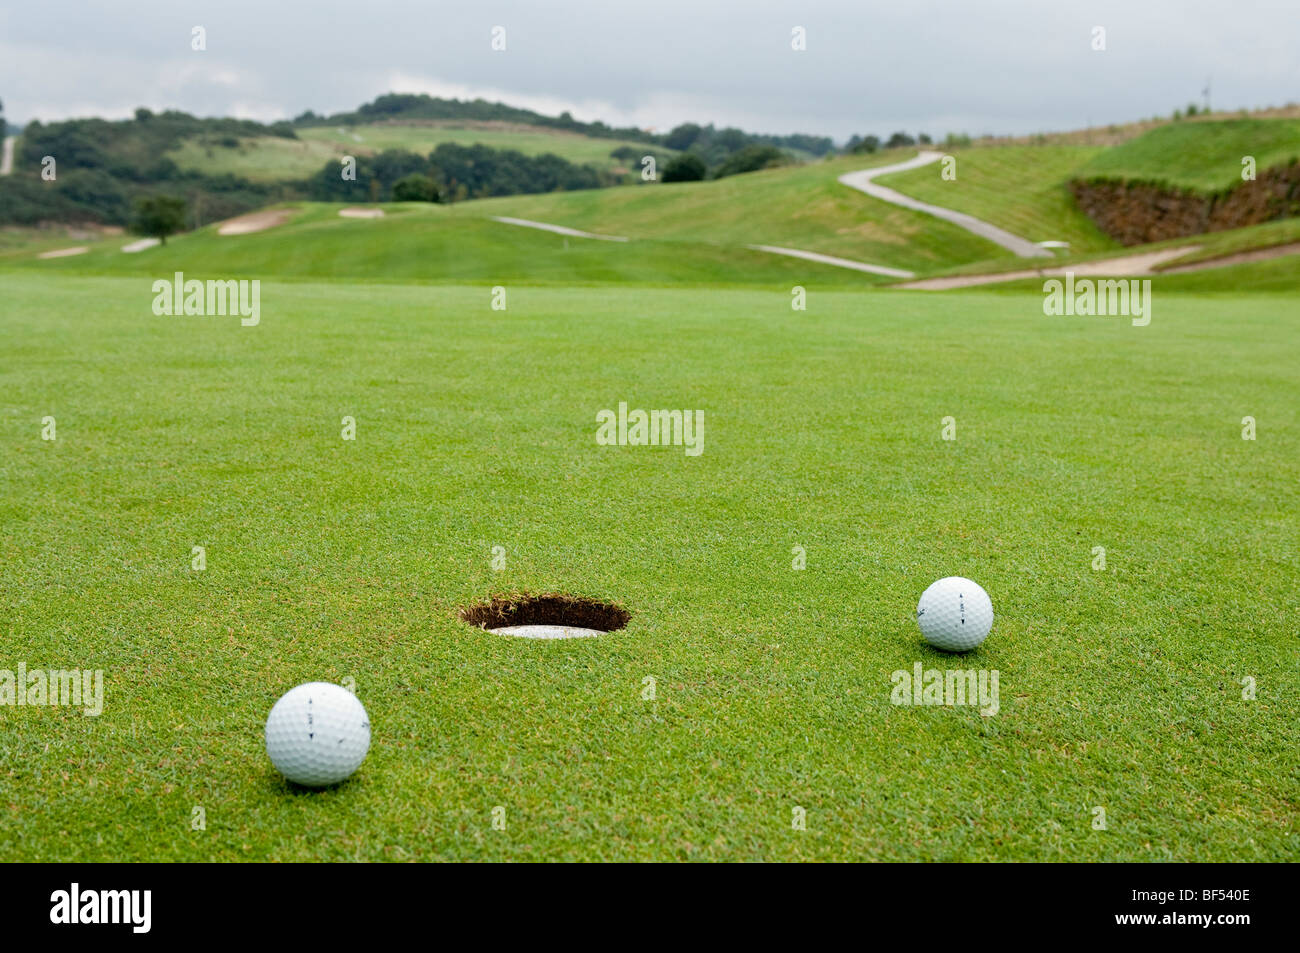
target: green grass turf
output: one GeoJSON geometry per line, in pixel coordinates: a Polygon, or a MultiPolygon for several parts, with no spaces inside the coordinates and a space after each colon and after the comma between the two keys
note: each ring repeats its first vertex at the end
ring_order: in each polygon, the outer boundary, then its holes
{"type": "MultiPolygon", "coordinates": [[[[1159,295],[1190,292],[1207,297],[1230,297],[1244,304],[1250,294],[1292,294],[1300,284],[1300,254],[1292,254],[1274,259],[1216,267],[1194,272],[1170,274],[1158,273],[1150,277],[1126,278],[1122,280],[1150,280],[1154,291],[1159,295]]],[[[990,294],[1015,294],[1028,293],[1042,296],[1045,278],[1035,277],[981,286],[981,290],[990,294]]],[[[965,294],[963,288],[944,291],[925,291],[924,294],[965,294]]]]}
{"type": "Polygon", "coordinates": [[[1193,292],[1206,295],[1239,296],[1246,292],[1267,292],[1293,295],[1300,284],[1300,253],[1274,259],[1219,267],[1202,271],[1163,275],[1153,279],[1153,287],[1172,292],[1193,292]]]}
{"type": "MultiPolygon", "coordinates": [[[[1188,236],[1125,248],[1079,254],[1057,254],[1047,267],[1062,267],[1096,261],[1118,259],[1164,249],[1195,249],[1160,265],[1158,270],[1225,257],[1239,253],[1272,249],[1300,241],[1300,219],[1284,219],[1225,231],[1188,236]]],[[[1273,277],[1260,284],[1247,280],[1230,281],[1207,277],[1199,290],[1223,290],[1235,293],[1259,290],[1282,291],[1300,284],[1300,257],[1288,256],[1271,265],[1273,277]],[[1286,273],[1295,273],[1297,280],[1290,285],[1278,284],[1275,279],[1286,273]]],[[[1027,266],[1025,260],[1005,260],[997,263],[984,262],[960,266],[944,271],[942,275],[986,274],[1023,270],[1027,266]]],[[[1006,289],[1014,285],[989,285],[986,290],[1006,289]]],[[[1248,278],[1253,272],[1241,272],[1241,278],[1248,278]]]]}
{"type": "Polygon", "coordinates": [[[1285,245],[1300,241],[1300,217],[1272,221],[1246,227],[1171,240],[1142,247],[1147,248],[1174,247],[1180,244],[1197,246],[1198,250],[1178,259],[1178,264],[1217,258],[1236,253],[1285,245]]]}
{"type": "Polygon", "coordinates": [[[195,278],[275,277],[297,279],[346,278],[364,282],[457,281],[494,285],[520,282],[564,285],[623,282],[710,285],[761,285],[782,289],[788,298],[792,286],[810,283],[862,288],[891,279],[753,250],[739,244],[727,245],[697,240],[641,240],[622,244],[570,237],[491,221],[479,201],[453,207],[411,203],[384,206],[387,216],[379,220],[343,219],[337,214],[342,205],[303,203],[290,223],[261,232],[237,236],[218,236],[216,225],[168,240],[168,244],[131,255],[119,250],[129,239],[55,243],[55,248],[83,244],[91,248],[85,255],[39,261],[31,250],[0,251],[0,264],[51,275],[89,274],[167,277],[178,269],[195,278]]]}
{"type": "MultiPolygon", "coordinates": [[[[171,238],[167,246],[128,256],[119,250],[136,236],[97,238],[60,229],[8,229],[0,232],[0,265],[46,273],[156,276],[182,270],[193,277],[272,276],[296,280],[337,278],[386,282],[500,282],[505,280],[564,285],[621,282],[680,285],[792,287],[797,284],[857,288],[890,283],[891,279],[755,251],[747,243],[778,244],[915,269],[918,275],[979,273],[1024,269],[1026,262],[1007,254],[992,261],[984,256],[992,245],[931,217],[914,214],[862,196],[834,182],[839,171],[862,164],[860,160],[837,160],[795,170],[782,169],[717,182],[654,186],[472,201],[450,206],[403,203],[382,205],[387,217],[378,221],[341,219],[337,203],[290,203],[291,222],[257,234],[219,237],[216,225],[171,238]],[[490,221],[491,215],[508,215],[631,236],[634,242],[614,244],[560,236],[490,221]],[[87,245],[87,255],[38,261],[38,252],[87,245]],[[746,217],[728,210],[736,203],[762,210],[746,217]]],[[[1189,262],[1300,241],[1300,221],[1292,219],[1132,248],[1083,251],[1085,241],[1055,260],[1060,265],[1168,247],[1200,247],[1178,261],[1189,262]]],[[[1290,259],[1261,269],[1235,273],[1235,290],[1285,290],[1296,263],[1290,259]]],[[[1185,283],[1189,290],[1213,290],[1223,282],[1213,277],[1185,283]]]]}
{"type": "Polygon", "coordinates": [[[915,154],[914,150],[896,150],[878,155],[845,157],[696,183],[662,183],[646,186],[488,199],[457,206],[457,215],[508,215],[601,233],[633,237],[785,246],[923,273],[968,262],[1013,257],[998,246],[942,220],[885,203],[838,183],[837,177],[849,171],[903,160],[915,154]]]}
{"type": "Polygon", "coordinates": [[[370,155],[389,149],[403,149],[425,156],[443,142],[467,145],[479,143],[499,149],[513,149],[529,155],[552,153],[577,164],[590,164],[602,169],[632,169],[625,160],[612,159],[610,151],[627,144],[663,157],[675,154],[673,150],[617,140],[597,139],[570,133],[520,127],[500,128],[465,126],[379,124],[353,127],[311,127],[297,129],[298,140],[269,136],[241,139],[237,149],[212,144],[203,139],[189,139],[167,154],[180,168],[212,175],[230,173],[263,183],[306,178],[318,172],[325,163],[345,154],[370,155]]]}
{"type": "Polygon", "coordinates": [[[227,318],[156,318],[141,280],[10,272],[3,277],[6,355],[0,373],[0,668],[83,666],[107,671],[106,710],[95,719],[65,709],[0,707],[0,846],[9,860],[340,859],[1300,859],[1295,603],[1300,449],[1295,392],[1300,313],[1294,294],[1239,299],[1166,296],[1144,330],[1117,319],[1043,317],[1040,295],[810,291],[808,312],[792,313],[785,290],[516,287],[506,312],[491,312],[485,287],[266,282],[259,328],[227,318]],[[301,680],[352,678],[370,713],[375,743],[356,778],[336,790],[307,795],[280,782],[262,752],[261,724],[277,695],[301,680]],[[596,640],[537,644],[465,628],[454,610],[495,591],[556,589],[618,600],[635,613],[627,630],[596,640]],[[951,572],[978,578],[991,592],[998,618],[988,642],[967,657],[942,656],[921,644],[912,613],[924,585],[951,572]],[[618,404],[705,410],[705,453],[595,445],[595,413],[618,404]],[[915,664],[1000,670],[1002,712],[891,706],[891,673],[915,664]],[[190,571],[191,546],[207,546],[207,571],[190,571]],[[357,417],[357,441],[339,439],[341,416],[357,417]],[[1259,440],[1240,439],[1244,414],[1258,417],[1259,440]],[[957,441],[939,440],[942,416],[957,417],[957,441]],[[44,415],[57,417],[58,440],[39,439],[44,415]],[[807,547],[807,570],[791,570],[792,546],[807,547]],[[1090,569],[1095,545],[1107,547],[1107,571],[1090,569]],[[1241,700],[1243,677],[1257,679],[1258,700],[1241,700]],[[791,830],[793,807],[807,809],[807,831],[791,830]],[[1093,807],[1106,808],[1108,831],[1092,830],[1093,807]],[[489,568],[496,545],[508,550],[505,571],[489,568]],[[207,830],[190,829],[195,806],[206,809],[207,830]],[[506,807],[506,831],[491,828],[495,806],[506,807]],[[657,699],[641,699],[646,676],[657,679],[657,699]]]}
{"type": "Polygon", "coordinates": [[[186,140],[166,155],[183,170],[200,172],[207,175],[233,174],[257,182],[273,182],[305,179],[319,172],[326,163],[346,153],[329,143],[310,139],[305,137],[295,140],[272,136],[241,138],[237,148],[224,147],[193,139],[186,140]]]}
{"type": "MultiPolygon", "coordinates": [[[[506,281],[570,286],[628,281],[640,284],[783,287],[787,292],[795,285],[858,288],[891,283],[891,279],[754,251],[739,244],[671,238],[609,244],[504,225],[486,219],[487,202],[472,202],[453,207],[400,204],[384,205],[388,217],[376,222],[340,219],[337,204],[304,203],[288,206],[295,211],[291,223],[264,232],[234,237],[217,235],[215,226],[172,238],[166,246],[127,256],[119,250],[136,236],[70,236],[63,229],[12,229],[0,233],[0,265],[47,275],[135,275],[154,279],[181,270],[191,277],[273,276],[293,281],[338,277],[367,282],[477,282],[491,285],[506,281]],[[88,246],[89,253],[69,258],[37,260],[37,253],[75,245],[88,246]]],[[[1300,241],[1300,220],[1285,220],[1224,232],[1162,242],[1118,253],[1127,254],[1167,247],[1201,247],[1178,261],[1190,262],[1300,241]]],[[[1171,277],[1172,287],[1186,290],[1285,291],[1300,284],[1300,258],[1293,256],[1216,275],[1171,277]]],[[[1008,258],[942,269],[944,275],[1024,269],[1023,260],[1008,258]]],[[[1057,266],[1113,256],[1116,250],[1060,257],[1057,266]]],[[[494,203],[490,209],[500,213],[522,211],[494,203]]],[[[1032,283],[1005,286],[1019,291],[1036,285],[1032,283]]]]}
{"type": "Polygon", "coordinates": [[[1255,156],[1258,171],[1300,157],[1300,119],[1243,119],[1179,122],[1158,127],[1128,142],[1104,151],[1078,170],[1079,178],[1095,176],[1130,180],[1163,182],[1173,186],[1203,191],[1214,191],[1231,188],[1241,183],[1242,157],[1255,156]]]}
{"type": "Polygon", "coordinates": [[[1070,242],[1072,254],[1119,249],[1120,245],[1101,232],[1076,206],[1066,184],[1080,167],[1102,151],[1101,147],[1043,145],[990,147],[955,150],[956,179],[944,180],[940,163],[882,177],[877,182],[917,199],[971,214],[1032,241],[1058,240],[1070,242]]]}
{"type": "Polygon", "coordinates": [[[467,145],[480,144],[499,149],[512,149],[529,155],[554,154],[571,162],[611,169],[618,167],[631,168],[625,160],[611,158],[611,151],[624,145],[662,157],[676,155],[676,150],[624,140],[597,138],[539,127],[508,126],[501,128],[468,124],[384,124],[347,127],[342,132],[335,126],[302,128],[297,130],[299,138],[329,145],[338,153],[359,149],[378,152],[387,149],[403,149],[425,155],[445,142],[467,145]]]}
{"type": "Polygon", "coordinates": [[[782,282],[786,287],[811,280],[860,287],[889,279],[751,250],[749,244],[778,245],[924,273],[988,259],[1015,260],[996,245],[939,219],[881,202],[840,184],[836,176],[853,169],[895,161],[911,153],[903,150],[890,155],[845,158],[697,183],[670,183],[478,200],[451,205],[387,204],[388,217],[381,221],[340,220],[337,205],[301,202],[295,222],[260,234],[217,237],[214,226],[170,241],[168,248],[126,257],[108,242],[75,259],[35,262],[20,253],[0,254],[0,259],[52,271],[101,274],[158,273],[187,260],[219,274],[250,271],[300,277],[365,279],[379,273],[385,280],[496,281],[503,270],[529,281],[565,283],[610,280],[740,284],[782,282]],[[625,245],[573,239],[492,222],[490,216],[510,216],[636,239],[625,245]]]}

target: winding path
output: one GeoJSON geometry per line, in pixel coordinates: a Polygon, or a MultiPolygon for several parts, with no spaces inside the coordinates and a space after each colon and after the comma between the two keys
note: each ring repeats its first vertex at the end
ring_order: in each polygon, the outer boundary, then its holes
{"type": "Polygon", "coordinates": [[[1022,258],[1052,257],[1051,253],[1033,242],[1010,233],[994,225],[964,213],[923,202],[872,182],[875,177],[922,167],[941,159],[944,154],[934,151],[922,151],[912,159],[899,163],[847,173],[839,177],[839,182],[880,200],[934,216],[950,222],[1011,251],[1022,258]]]}
{"type": "Polygon", "coordinates": [[[1149,276],[1156,274],[1156,266],[1198,251],[1200,246],[1191,245],[1176,248],[1060,265],[1052,267],[978,274],[935,277],[894,285],[895,288],[911,290],[942,290],[1008,282],[1029,278],[1064,277],[1068,272],[1080,277],[1089,276],[1112,277],[1149,276]]]}
{"type": "MultiPolygon", "coordinates": [[[[926,149],[910,160],[840,175],[839,182],[877,199],[943,219],[997,244],[1024,258],[1053,258],[1051,252],[1035,243],[1010,233],[990,223],[961,212],[923,202],[872,182],[875,177],[922,167],[943,158],[943,153],[926,149]]],[[[907,279],[916,277],[910,271],[791,248],[761,244],[749,244],[752,249],[893,278],[907,279]]],[[[562,235],[591,239],[626,242],[626,237],[601,235],[561,226],[505,216],[492,216],[493,220],[506,224],[543,230],[562,235]]]]}
{"type": "Polygon", "coordinates": [[[491,216],[491,220],[506,224],[537,229],[567,236],[618,242],[626,242],[630,240],[626,237],[597,234],[562,226],[505,216],[491,216]]]}
{"type": "Polygon", "coordinates": [[[896,278],[912,278],[915,274],[910,271],[856,261],[814,252],[775,246],[750,244],[749,248],[770,253],[794,257],[829,265],[896,278]]]}

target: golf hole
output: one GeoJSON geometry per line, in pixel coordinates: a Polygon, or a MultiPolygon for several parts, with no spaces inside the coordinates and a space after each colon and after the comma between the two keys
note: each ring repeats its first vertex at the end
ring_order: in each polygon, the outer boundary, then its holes
{"type": "Polygon", "coordinates": [[[484,604],[461,609],[458,615],[463,622],[500,634],[532,639],[554,639],[596,637],[625,627],[630,618],[630,613],[617,605],[589,598],[552,593],[534,596],[526,595],[497,597],[484,604]]]}

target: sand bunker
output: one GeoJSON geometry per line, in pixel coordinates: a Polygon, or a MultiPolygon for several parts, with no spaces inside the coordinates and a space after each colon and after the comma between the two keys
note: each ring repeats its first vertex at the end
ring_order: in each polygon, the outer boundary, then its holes
{"type": "Polygon", "coordinates": [[[36,255],[40,259],[50,259],[68,257],[83,254],[89,251],[88,246],[77,246],[68,248],[47,251],[36,255]]]}
{"type": "Polygon", "coordinates": [[[261,231],[284,224],[291,216],[292,212],[287,209],[275,209],[252,213],[228,220],[219,225],[217,234],[223,236],[242,235],[261,231]]]}
{"type": "Polygon", "coordinates": [[[1161,270],[1159,274],[1172,274],[1204,270],[1238,264],[1269,260],[1293,254],[1300,254],[1300,242],[1257,249],[1199,261],[1183,265],[1177,265],[1161,270]]]}
{"type": "Polygon", "coordinates": [[[349,207],[340,210],[338,214],[342,217],[347,218],[372,219],[384,217],[384,210],[375,208],[349,207]]]}
{"type": "Polygon", "coordinates": [[[128,244],[121,247],[121,251],[125,253],[136,253],[160,245],[160,240],[156,238],[144,238],[128,244]]]}

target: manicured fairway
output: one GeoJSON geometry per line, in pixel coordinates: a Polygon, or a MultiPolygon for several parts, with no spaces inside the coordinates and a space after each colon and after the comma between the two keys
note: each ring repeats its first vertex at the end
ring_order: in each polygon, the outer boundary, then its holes
{"type": "Polygon", "coordinates": [[[106,706],[98,719],[65,708],[0,707],[0,850],[11,860],[605,859],[1300,860],[1300,739],[1296,616],[1300,497],[1300,305],[1294,295],[1158,296],[1149,328],[1118,318],[1045,318],[1040,294],[930,294],[809,287],[807,312],[792,312],[787,275],[763,289],[507,285],[508,310],[491,311],[488,287],[263,280],[261,325],[242,329],[236,317],[155,318],[146,277],[84,277],[70,268],[4,272],[0,391],[0,668],[103,668],[106,706]],[[295,791],[277,777],[262,751],[262,723],[275,698],[299,681],[349,679],[368,708],[375,736],[370,756],[352,782],[321,794],[295,791]],[[628,628],[600,639],[534,643],[471,629],[455,619],[457,608],[496,592],[557,590],[616,600],[634,613],[628,628]],[[912,616],[921,589],[949,573],[982,581],[998,613],[992,636],[976,653],[954,659],[924,647],[912,616]],[[1000,711],[891,705],[891,673],[915,665],[1000,671],[1000,711]],[[596,445],[596,413],[628,407],[704,410],[704,450],[596,445]],[[192,546],[206,546],[207,569],[191,570],[192,546]],[[44,416],[57,418],[57,440],[40,439],[44,416]],[[944,416],[956,418],[956,441],[939,439],[944,416]],[[340,439],[343,416],[356,418],[356,441],[340,439]],[[1257,418],[1258,440],[1241,439],[1245,415],[1257,418]],[[791,569],[793,546],[807,550],[807,569],[791,569]],[[792,830],[794,808],[807,810],[807,830],[792,830]]]}
{"type": "Polygon", "coordinates": [[[290,280],[333,278],[381,282],[465,282],[490,286],[524,280],[531,284],[648,283],[652,282],[699,285],[760,284],[789,292],[793,286],[815,280],[847,287],[862,287],[888,280],[874,275],[779,257],[740,245],[688,239],[649,239],[617,243],[567,237],[493,221],[484,214],[460,213],[460,206],[410,204],[387,205],[384,219],[364,220],[339,218],[340,205],[305,203],[295,208],[293,222],[269,230],[236,237],[218,235],[216,225],[168,240],[168,245],[129,255],[119,251],[127,238],[101,242],[77,258],[38,260],[30,247],[0,253],[0,263],[17,265],[54,280],[77,274],[134,275],[147,287],[152,279],[179,271],[198,279],[273,275],[290,280]]]}

